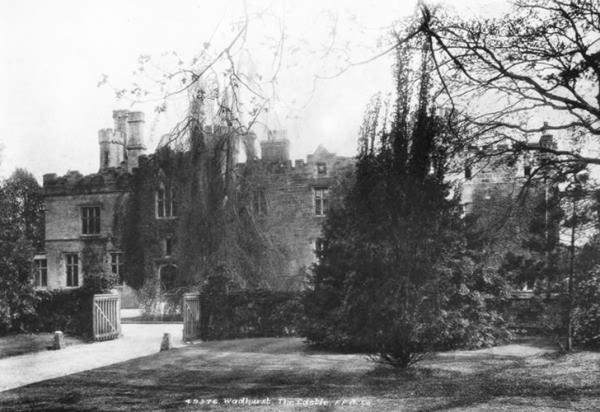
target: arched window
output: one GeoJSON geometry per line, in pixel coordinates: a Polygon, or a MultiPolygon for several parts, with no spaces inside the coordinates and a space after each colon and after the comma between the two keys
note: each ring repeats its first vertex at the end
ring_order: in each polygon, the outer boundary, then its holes
{"type": "Polygon", "coordinates": [[[177,279],[178,271],[177,267],[173,265],[165,265],[160,268],[159,272],[161,288],[162,292],[169,292],[174,290],[177,283],[177,279]]]}

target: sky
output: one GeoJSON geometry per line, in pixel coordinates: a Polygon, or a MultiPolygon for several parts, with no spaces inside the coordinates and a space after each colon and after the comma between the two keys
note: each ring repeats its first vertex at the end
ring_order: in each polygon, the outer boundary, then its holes
{"type": "MultiPolygon", "coordinates": [[[[130,99],[116,99],[115,89],[130,89],[140,80],[152,92],[144,100],[150,100],[161,93],[150,80],[178,67],[178,61],[190,61],[204,46],[217,51],[235,35],[235,25],[240,19],[243,1],[167,0],[92,1],[82,0],[25,0],[0,3],[0,178],[7,178],[17,167],[28,169],[40,182],[45,173],[63,174],[73,169],[85,174],[96,173],[99,166],[98,129],[113,128],[112,111],[116,109],[140,110],[146,113],[145,138],[149,153],[153,152],[162,135],[168,133],[184,112],[186,95],[176,97],[166,113],[159,115],[153,110],[160,101],[134,102],[130,99]],[[140,65],[140,56],[151,56],[143,74],[134,75],[140,65]]],[[[260,119],[270,128],[288,130],[292,159],[304,158],[321,144],[338,155],[353,156],[365,107],[372,95],[391,88],[391,60],[385,57],[355,67],[332,79],[323,79],[314,84],[314,75],[326,76],[336,73],[347,55],[354,62],[369,58],[381,50],[383,37],[393,21],[414,12],[415,1],[369,0],[321,0],[317,1],[247,0],[246,7],[251,15],[261,17],[250,21],[246,46],[253,66],[261,73],[271,73],[278,66],[276,81],[267,90],[274,108],[260,119]],[[279,41],[282,28],[286,30],[283,65],[277,65],[273,46],[279,41]]],[[[445,1],[474,14],[503,7],[503,0],[445,1]]]]}

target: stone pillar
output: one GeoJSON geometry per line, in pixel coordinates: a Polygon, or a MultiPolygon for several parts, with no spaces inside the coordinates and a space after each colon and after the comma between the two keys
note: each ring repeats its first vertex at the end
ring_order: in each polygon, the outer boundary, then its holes
{"type": "Polygon", "coordinates": [[[129,112],[127,120],[128,125],[126,138],[127,160],[128,171],[132,171],[132,169],[137,168],[139,164],[139,156],[143,155],[145,150],[143,131],[145,122],[145,117],[143,112],[129,112]]]}
{"type": "Polygon", "coordinates": [[[129,114],[129,110],[113,110],[114,128],[115,131],[120,131],[126,138],[127,130],[127,122],[129,114]]]}
{"type": "Polygon", "coordinates": [[[64,337],[63,332],[59,331],[56,331],[54,336],[53,349],[56,350],[64,349],[66,346],[64,339],[64,337]]]}
{"type": "Polygon", "coordinates": [[[164,333],[164,335],[162,341],[160,350],[161,352],[164,351],[169,350],[172,348],[172,344],[171,335],[170,333],[164,333]]]}

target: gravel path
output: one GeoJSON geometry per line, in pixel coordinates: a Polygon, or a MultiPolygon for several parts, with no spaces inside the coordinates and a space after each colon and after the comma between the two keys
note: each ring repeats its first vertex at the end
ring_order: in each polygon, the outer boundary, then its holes
{"type": "Polygon", "coordinates": [[[164,333],[171,333],[172,341],[174,347],[186,346],[182,343],[182,324],[122,324],[122,337],[116,340],[71,346],[59,351],[46,351],[0,359],[0,391],[3,391],[41,381],[125,361],[131,359],[146,356],[159,352],[162,339],[164,333]]]}

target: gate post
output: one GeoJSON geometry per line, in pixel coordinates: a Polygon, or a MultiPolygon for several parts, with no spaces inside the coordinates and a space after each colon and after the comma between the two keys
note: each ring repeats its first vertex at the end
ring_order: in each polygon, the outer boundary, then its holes
{"type": "Polygon", "coordinates": [[[185,293],[183,296],[182,308],[183,320],[183,341],[185,342],[192,341],[199,338],[200,328],[200,294],[196,293],[185,293]]]}

